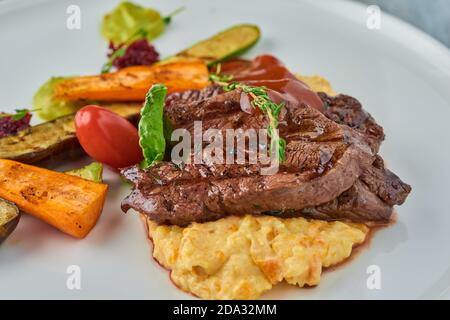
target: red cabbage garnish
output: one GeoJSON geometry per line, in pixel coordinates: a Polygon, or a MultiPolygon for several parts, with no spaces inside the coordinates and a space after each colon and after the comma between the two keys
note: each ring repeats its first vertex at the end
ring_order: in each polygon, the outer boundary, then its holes
{"type": "Polygon", "coordinates": [[[0,138],[8,135],[15,134],[20,131],[29,127],[30,127],[30,122],[32,115],[28,110],[22,109],[24,110],[17,110],[15,114],[0,113],[0,138]]]}
{"type": "Polygon", "coordinates": [[[108,72],[112,66],[113,66],[119,70],[123,68],[131,66],[144,65],[150,65],[158,61],[159,61],[159,54],[154,47],[146,39],[142,38],[133,42],[127,46],[126,44],[115,46],[111,43],[109,45],[109,51],[108,56],[111,60],[103,67],[103,72],[108,72]]]}

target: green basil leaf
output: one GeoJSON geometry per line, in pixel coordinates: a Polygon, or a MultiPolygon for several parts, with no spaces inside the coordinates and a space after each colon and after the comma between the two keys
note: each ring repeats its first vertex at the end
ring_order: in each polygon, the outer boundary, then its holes
{"type": "Polygon", "coordinates": [[[138,126],[139,132],[139,142],[143,151],[144,159],[142,166],[144,168],[151,166],[156,161],[163,160],[166,147],[164,124],[164,113],[163,115],[165,99],[167,92],[167,87],[161,84],[154,84],[147,93],[145,102],[141,112],[141,118],[138,126]]]}

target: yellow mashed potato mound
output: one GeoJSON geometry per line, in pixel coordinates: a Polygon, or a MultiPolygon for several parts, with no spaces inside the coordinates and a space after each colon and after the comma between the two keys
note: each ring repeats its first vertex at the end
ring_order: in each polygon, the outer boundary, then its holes
{"type": "Polygon", "coordinates": [[[299,74],[296,74],[296,77],[300,80],[307,84],[313,91],[318,92],[324,92],[331,96],[335,96],[336,94],[334,90],[332,88],[329,82],[329,81],[324,78],[317,75],[311,76],[303,76],[299,74]]]}
{"type": "MultiPolygon", "coordinates": [[[[301,287],[306,285],[311,286],[319,284],[323,267],[336,265],[350,256],[354,246],[364,242],[369,231],[365,225],[339,222],[329,222],[299,218],[283,219],[271,216],[258,216],[230,217],[207,223],[194,223],[184,228],[176,226],[159,226],[142,215],[147,224],[149,235],[154,244],[153,256],[163,266],[171,271],[172,281],[183,290],[204,299],[255,299],[281,281],[301,287]]],[[[336,95],[328,81],[320,76],[297,76],[315,91],[323,91],[330,95],[336,95]]]]}
{"type": "Polygon", "coordinates": [[[363,243],[369,230],[365,225],[294,218],[285,219],[269,216],[254,216],[249,215],[242,217],[229,217],[206,223],[194,223],[185,228],[174,226],[160,226],[147,219],[148,232],[154,243],[153,257],[163,266],[171,271],[171,279],[181,289],[204,299],[256,299],[265,291],[269,290],[276,284],[284,280],[290,284],[300,286],[313,286],[319,284],[323,266],[327,267],[337,264],[350,256],[353,246],[363,243]]]}

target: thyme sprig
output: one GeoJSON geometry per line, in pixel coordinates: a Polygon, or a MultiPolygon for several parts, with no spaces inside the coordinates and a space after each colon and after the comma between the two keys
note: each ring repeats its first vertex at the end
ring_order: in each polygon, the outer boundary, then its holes
{"type": "Polygon", "coordinates": [[[166,25],[170,23],[173,17],[178,14],[185,10],[186,9],[183,5],[183,7],[180,7],[173,11],[169,14],[167,16],[163,17],[163,21],[166,25]]]}
{"type": "Polygon", "coordinates": [[[262,86],[253,86],[234,81],[232,76],[219,73],[221,68],[219,63],[216,70],[216,73],[211,74],[209,78],[211,82],[215,83],[221,86],[225,92],[240,89],[251,97],[251,104],[254,108],[258,108],[267,115],[269,122],[267,130],[269,137],[271,138],[270,143],[270,155],[277,153],[277,158],[280,163],[285,160],[285,151],[286,143],[284,139],[279,136],[278,127],[278,119],[280,112],[284,106],[284,102],[278,104],[272,101],[269,96],[266,87],[262,86]]]}

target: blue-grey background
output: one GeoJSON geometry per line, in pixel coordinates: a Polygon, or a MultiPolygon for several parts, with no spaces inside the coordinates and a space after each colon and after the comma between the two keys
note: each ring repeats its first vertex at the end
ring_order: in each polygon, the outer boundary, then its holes
{"type": "Polygon", "coordinates": [[[382,10],[400,18],[421,29],[440,41],[445,45],[450,48],[450,0],[357,0],[357,1],[368,4],[377,4],[382,10]]]}

